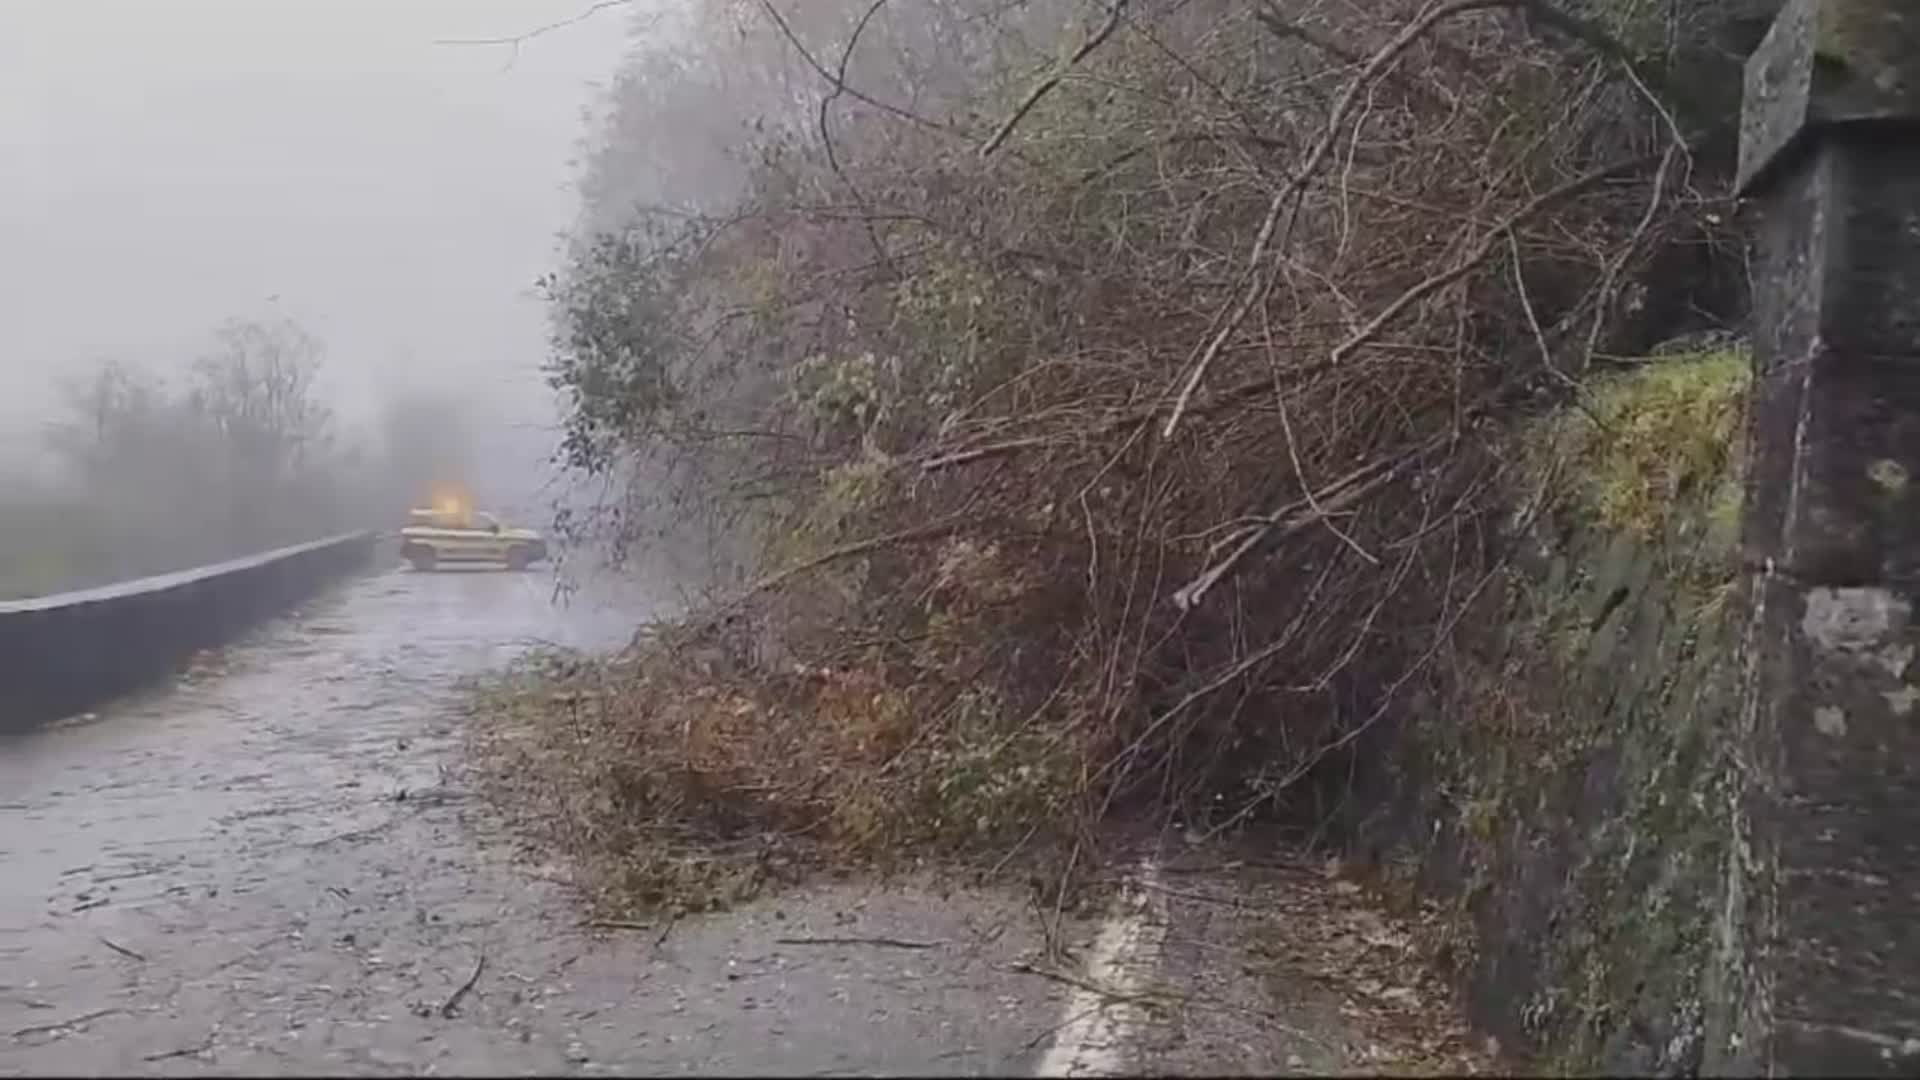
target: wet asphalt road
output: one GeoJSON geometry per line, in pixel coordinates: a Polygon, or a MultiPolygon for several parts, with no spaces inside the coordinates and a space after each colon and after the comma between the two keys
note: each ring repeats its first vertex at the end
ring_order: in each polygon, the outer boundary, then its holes
{"type": "Polygon", "coordinates": [[[656,930],[587,928],[557,869],[527,858],[463,783],[451,696],[460,677],[496,667],[537,641],[592,647],[618,644],[644,612],[605,587],[558,609],[545,574],[417,573],[394,570],[348,583],[236,646],[179,684],[56,727],[0,742],[0,1074],[519,1073],[1030,1073],[1059,1025],[1067,987],[1011,969],[1040,946],[1029,904],[1013,896],[835,885],[656,930]],[[804,938],[897,938],[929,948],[807,942],[804,938]]]}

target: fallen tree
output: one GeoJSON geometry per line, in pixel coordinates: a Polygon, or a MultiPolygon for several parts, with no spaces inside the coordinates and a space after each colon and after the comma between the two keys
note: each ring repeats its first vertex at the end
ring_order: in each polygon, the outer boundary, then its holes
{"type": "Polygon", "coordinates": [[[637,60],[589,177],[588,231],[547,286],[557,320],[553,382],[569,406],[568,463],[618,493],[573,530],[629,544],[713,534],[733,539],[709,600],[611,665],[549,659],[485,699],[494,755],[620,903],[734,894],[778,868],[944,854],[1006,865],[1017,853],[1070,852],[1053,866],[1096,862],[1103,824],[1125,817],[1214,834],[1275,813],[1315,821],[1368,732],[1415,693],[1446,679],[1447,641],[1503,559],[1494,523],[1538,505],[1554,473],[1513,466],[1501,440],[1511,418],[1582,401],[1583,379],[1648,342],[1729,314],[1673,262],[1729,263],[1711,111],[1688,97],[1669,60],[1685,25],[1652,32],[1630,11],[1572,11],[1529,0],[1350,5],[1240,1],[995,5],[979,0],[874,0],[793,11],[759,0],[699,6],[670,57],[637,60]],[[747,120],[744,149],[703,187],[646,144],[703,117],[747,120]]]}

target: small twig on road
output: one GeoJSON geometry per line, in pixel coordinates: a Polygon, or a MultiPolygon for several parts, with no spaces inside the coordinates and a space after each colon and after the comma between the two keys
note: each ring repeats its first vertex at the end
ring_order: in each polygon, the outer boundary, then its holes
{"type": "Polygon", "coordinates": [[[1194,901],[1245,910],[1250,910],[1252,906],[1239,898],[1212,895],[1202,892],[1177,889],[1149,881],[1140,881],[1133,883],[1140,887],[1169,897],[1194,901]]]}
{"type": "Polygon", "coordinates": [[[1024,962],[1016,962],[1008,967],[1013,972],[1038,976],[1100,996],[1106,1004],[1129,1003],[1148,1003],[1165,998],[1167,994],[1150,991],[1131,993],[1122,993],[1070,974],[1024,962]]]}
{"type": "Polygon", "coordinates": [[[412,794],[403,789],[395,795],[395,801],[406,801],[417,807],[431,807],[470,798],[470,793],[462,790],[450,790],[443,787],[436,787],[412,794]]]}
{"type": "Polygon", "coordinates": [[[483,951],[477,958],[473,971],[464,983],[458,987],[440,1008],[439,1012],[443,1018],[451,1018],[461,1001],[475,986],[483,971],[486,959],[483,951]]]}
{"type": "Polygon", "coordinates": [[[100,937],[101,943],[116,952],[133,960],[144,963],[148,958],[144,955],[136,951],[116,943],[108,938],[100,937]]]}
{"type": "Polygon", "coordinates": [[[1090,992],[1103,998],[1102,1003],[1064,1020],[1040,1032],[1027,1045],[1030,1050],[1060,1030],[1114,1004],[1139,1004],[1164,1007],[1176,1006],[1210,1008],[1256,1018],[1289,1034],[1331,1049],[1333,1044],[1309,1031],[1286,1023],[1274,1011],[1244,1007],[1209,996],[1173,992],[1165,989],[1122,994],[1077,977],[1025,963],[1016,963],[1011,969],[1021,973],[1033,974],[1090,992]]]}
{"type": "Polygon", "coordinates": [[[1109,1003],[1104,1002],[1068,1015],[1063,1019],[1042,1029],[1025,1044],[1025,1049],[1030,1050],[1036,1049],[1044,1042],[1058,1035],[1060,1031],[1104,1010],[1109,1007],[1109,1003]]]}
{"type": "Polygon", "coordinates": [[[586,924],[589,928],[600,929],[634,930],[636,931],[653,929],[652,924],[629,920],[604,919],[590,921],[586,924]]]}
{"type": "Polygon", "coordinates": [[[783,937],[775,939],[775,944],[782,945],[809,946],[866,946],[914,950],[923,950],[941,947],[945,942],[925,942],[883,937],[783,937]]]}
{"type": "Polygon", "coordinates": [[[39,1034],[47,1034],[77,1027],[86,1023],[121,1011],[116,1008],[105,1008],[55,1023],[40,1025],[34,1025],[19,1029],[13,1032],[11,1037],[16,1040],[39,1034]]]}
{"type": "Polygon", "coordinates": [[[148,1063],[183,1057],[193,1057],[207,1052],[212,1049],[215,1039],[215,1033],[210,1033],[204,1041],[194,1046],[147,1054],[142,1059],[148,1063]]]}
{"type": "Polygon", "coordinates": [[[395,817],[379,824],[356,830],[352,830],[307,843],[301,846],[311,848],[323,847],[336,842],[367,837],[391,827],[397,823],[399,819],[395,817]]]}
{"type": "Polygon", "coordinates": [[[666,919],[653,943],[653,947],[657,949],[664,944],[673,929],[681,919],[682,913],[676,910],[666,919]]]}
{"type": "Polygon", "coordinates": [[[1299,860],[1285,860],[1236,858],[1228,861],[1164,866],[1159,869],[1163,875],[1210,875],[1236,873],[1250,869],[1279,871],[1292,874],[1324,875],[1324,868],[1299,860]]]}

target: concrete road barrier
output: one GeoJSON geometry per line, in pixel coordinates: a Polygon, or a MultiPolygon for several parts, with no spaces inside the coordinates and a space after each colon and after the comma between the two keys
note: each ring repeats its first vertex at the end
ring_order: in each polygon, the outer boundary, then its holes
{"type": "Polygon", "coordinates": [[[373,556],[376,534],[362,531],[200,568],[29,600],[0,603],[0,732],[20,731],[92,708],[114,697],[167,678],[198,650],[226,644],[266,619],[284,613],[328,583],[367,564],[373,556]]]}

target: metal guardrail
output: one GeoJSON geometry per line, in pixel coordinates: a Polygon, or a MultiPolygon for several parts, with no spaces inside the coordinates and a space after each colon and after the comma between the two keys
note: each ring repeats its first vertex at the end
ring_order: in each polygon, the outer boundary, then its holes
{"type": "Polygon", "coordinates": [[[118,696],[165,679],[198,650],[225,644],[267,618],[285,612],[326,584],[369,562],[377,538],[373,532],[358,532],[184,571],[38,598],[0,603],[0,732],[19,731],[86,710],[118,696]]]}

